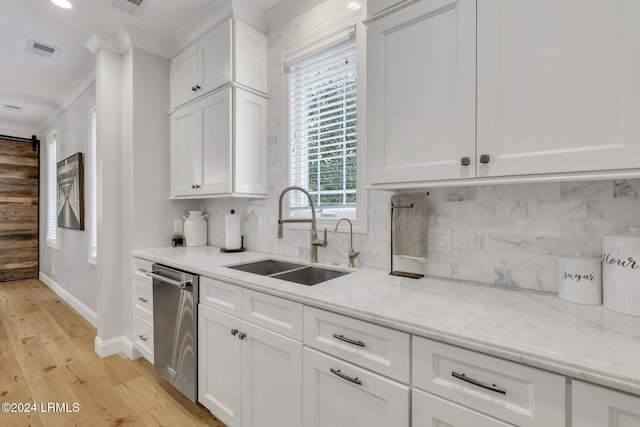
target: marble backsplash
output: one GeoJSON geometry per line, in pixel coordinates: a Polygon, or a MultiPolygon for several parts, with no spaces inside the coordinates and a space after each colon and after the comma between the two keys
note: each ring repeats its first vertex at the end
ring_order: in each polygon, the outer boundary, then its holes
{"type": "MultiPolygon", "coordinates": [[[[552,292],[557,290],[556,266],[558,256],[580,252],[600,258],[603,234],[625,231],[629,226],[640,226],[640,180],[525,184],[440,188],[430,189],[428,226],[452,229],[451,253],[429,253],[425,262],[415,265],[428,275],[513,287],[552,292]]],[[[202,208],[211,213],[209,228],[209,244],[223,245],[224,239],[224,214],[233,208],[242,215],[246,245],[249,249],[276,254],[309,257],[309,230],[285,230],[285,239],[276,240],[277,206],[278,188],[270,188],[270,194],[277,194],[264,200],[217,200],[207,202],[202,208]]],[[[357,261],[358,265],[388,269],[390,252],[389,207],[391,192],[370,192],[368,233],[354,235],[354,248],[362,253],[357,261]]],[[[345,263],[349,241],[347,232],[330,233],[328,247],[319,249],[320,261],[345,263]]]]}

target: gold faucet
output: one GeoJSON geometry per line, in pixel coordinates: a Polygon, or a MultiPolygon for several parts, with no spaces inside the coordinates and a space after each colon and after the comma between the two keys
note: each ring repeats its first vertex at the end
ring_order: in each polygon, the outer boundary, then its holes
{"type": "Polygon", "coordinates": [[[348,262],[348,267],[352,268],[356,268],[354,262],[360,253],[361,252],[355,252],[353,248],[353,237],[352,222],[347,218],[341,218],[336,224],[335,230],[333,231],[337,231],[338,229],[339,224],[344,220],[345,220],[349,223],[350,229],[350,248],[348,254],[349,264],[348,262]]]}
{"type": "Polygon", "coordinates": [[[279,198],[279,213],[277,237],[279,239],[283,239],[283,223],[296,223],[311,222],[311,242],[310,249],[311,253],[310,258],[310,263],[318,263],[318,252],[317,250],[319,246],[326,247],[328,243],[327,240],[327,228],[324,229],[324,236],[323,240],[318,239],[316,225],[315,205],[311,195],[306,189],[298,186],[289,186],[282,191],[279,198]],[[291,218],[287,219],[282,219],[282,203],[284,194],[292,190],[298,190],[304,193],[309,200],[311,207],[312,218],[298,219],[291,218]]]}

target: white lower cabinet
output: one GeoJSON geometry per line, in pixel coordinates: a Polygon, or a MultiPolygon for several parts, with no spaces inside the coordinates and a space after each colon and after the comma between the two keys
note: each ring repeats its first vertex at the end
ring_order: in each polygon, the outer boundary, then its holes
{"type": "Polygon", "coordinates": [[[574,380],[572,386],[572,427],[640,427],[640,396],[636,396],[579,381],[574,380]]]}
{"type": "MultiPolygon", "coordinates": [[[[222,312],[201,303],[199,307],[198,356],[199,370],[198,401],[229,427],[268,427],[272,426],[299,427],[302,423],[302,343],[239,318],[222,312]]],[[[219,287],[240,288],[217,281],[219,287]]],[[[270,301],[274,307],[273,297],[265,295],[270,301]]],[[[288,304],[295,303],[279,299],[288,304]]]]}
{"type": "Polygon", "coordinates": [[[304,427],[409,427],[409,387],[339,359],[305,347],[303,371],[304,427]]]}
{"type": "Polygon", "coordinates": [[[485,415],[455,403],[416,389],[412,389],[412,427],[514,427],[514,424],[509,424],[491,417],[485,415]]]}
{"type": "Polygon", "coordinates": [[[145,275],[152,269],[152,263],[146,260],[137,258],[133,258],[132,262],[133,298],[133,320],[134,326],[133,337],[134,357],[142,356],[153,364],[154,362],[154,350],[153,339],[154,335],[153,322],[153,287],[151,278],[145,275]]]}

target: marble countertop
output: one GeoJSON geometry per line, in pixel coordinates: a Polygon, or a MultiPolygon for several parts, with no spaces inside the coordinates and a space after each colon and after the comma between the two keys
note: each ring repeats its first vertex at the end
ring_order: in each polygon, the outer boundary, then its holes
{"type": "Polygon", "coordinates": [[[132,251],[133,256],[161,263],[335,312],[551,371],[640,395],[640,318],[619,314],[599,306],[583,306],[562,301],[553,295],[429,277],[414,279],[389,276],[385,270],[369,268],[346,269],[346,265],[318,264],[325,267],[348,270],[353,273],[312,286],[305,286],[228,268],[226,266],[271,258],[306,263],[306,260],[255,252],[221,253],[218,247],[208,247],[140,249],[132,251]]]}

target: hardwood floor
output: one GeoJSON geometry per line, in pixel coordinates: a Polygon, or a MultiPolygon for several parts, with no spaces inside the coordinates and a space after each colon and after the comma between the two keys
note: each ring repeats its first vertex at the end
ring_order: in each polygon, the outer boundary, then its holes
{"type": "Polygon", "coordinates": [[[38,279],[0,283],[0,403],[5,404],[27,405],[32,412],[7,412],[4,406],[0,413],[1,426],[149,426],[204,426],[225,427],[202,406],[191,402],[155,373],[152,365],[142,358],[134,361],[115,356],[102,359],[93,352],[96,330],[38,279]]]}

